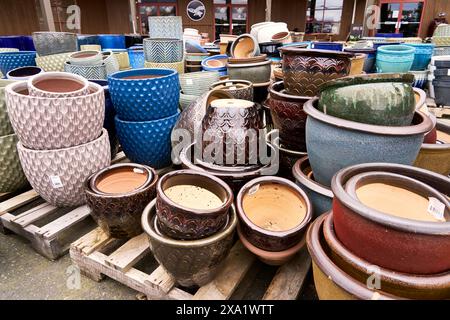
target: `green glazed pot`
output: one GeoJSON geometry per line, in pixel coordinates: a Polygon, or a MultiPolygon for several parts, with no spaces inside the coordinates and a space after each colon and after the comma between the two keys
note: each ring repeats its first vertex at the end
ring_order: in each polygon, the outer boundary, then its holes
{"type": "Polygon", "coordinates": [[[5,98],[5,87],[10,84],[16,81],[11,80],[6,80],[0,79],[0,136],[3,136],[8,135],[14,133],[14,131],[12,127],[8,116],[5,98]]]}
{"type": "Polygon", "coordinates": [[[16,147],[18,140],[16,134],[12,134],[8,135],[2,136],[0,138],[0,193],[13,192],[20,190],[27,186],[28,182],[23,172],[16,147]]]}
{"type": "Polygon", "coordinates": [[[347,120],[368,124],[390,126],[405,126],[410,125],[413,117],[416,105],[414,91],[412,85],[414,81],[414,76],[407,74],[373,74],[369,75],[362,75],[342,78],[330,81],[323,85],[320,90],[320,97],[318,105],[318,109],[326,114],[347,120]]]}

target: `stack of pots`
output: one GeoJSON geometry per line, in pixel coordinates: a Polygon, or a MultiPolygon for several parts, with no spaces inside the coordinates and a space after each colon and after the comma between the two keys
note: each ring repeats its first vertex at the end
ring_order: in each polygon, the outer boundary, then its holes
{"type": "Polygon", "coordinates": [[[33,41],[36,48],[37,55],[36,60],[36,65],[42,68],[43,70],[48,72],[53,71],[64,71],[65,63],[68,59],[71,53],[78,51],[77,35],[73,33],[63,32],[34,32],[32,35],[33,41]]]}
{"type": "Polygon", "coordinates": [[[53,206],[77,206],[85,203],[83,191],[83,182],[93,173],[109,165],[111,160],[109,139],[107,131],[102,128],[104,119],[105,103],[103,88],[99,85],[92,83],[77,75],[60,72],[48,72],[34,76],[26,81],[12,83],[5,88],[8,113],[13,127],[19,140],[17,147],[23,169],[28,180],[36,192],[45,200],[53,206]]]}
{"type": "Polygon", "coordinates": [[[449,198],[450,178],[429,171],[404,165],[384,163],[369,163],[351,166],[341,170],[334,176],[331,187],[334,195],[332,211],[318,218],[308,230],[307,243],[313,262],[313,271],[315,286],[319,298],[324,300],[335,299],[450,299],[450,205],[449,198]]]}
{"type": "Polygon", "coordinates": [[[201,62],[202,69],[205,71],[214,71],[218,73],[221,77],[223,77],[227,76],[227,71],[228,55],[226,54],[220,54],[218,55],[213,55],[209,57],[203,59],[201,62]]]}
{"type": "Polygon", "coordinates": [[[414,74],[415,80],[413,87],[423,88],[428,78],[429,71],[428,70],[429,66],[434,50],[434,44],[426,43],[410,43],[405,45],[415,48],[414,58],[410,73],[414,74]]]}
{"type": "Polygon", "coordinates": [[[152,69],[144,68],[117,72],[108,78],[111,98],[117,114],[115,120],[118,137],[123,150],[129,159],[134,162],[147,165],[157,169],[171,165],[171,147],[170,134],[179,114],[178,108],[180,94],[178,73],[174,70],[168,69],[152,69]]]}
{"type": "Polygon", "coordinates": [[[191,40],[185,40],[185,48],[186,54],[185,58],[186,62],[186,72],[192,72],[201,71],[202,67],[201,62],[210,55],[209,54],[206,49],[201,46],[198,42],[191,40]]]}
{"type": "Polygon", "coordinates": [[[435,100],[437,105],[448,106],[450,105],[450,55],[448,56],[436,56],[431,59],[430,70],[432,74],[431,78],[432,80],[431,86],[433,90],[435,100]]]}
{"type": "Polygon", "coordinates": [[[219,81],[219,75],[217,72],[209,71],[199,72],[193,72],[179,75],[180,84],[181,88],[180,97],[180,105],[182,111],[193,102],[197,100],[201,95],[208,91],[211,84],[219,81]]]}
{"type": "Polygon", "coordinates": [[[64,66],[65,72],[67,72],[79,75],[87,79],[107,79],[107,73],[106,64],[104,61],[102,53],[99,51],[87,51],[80,51],[70,54],[64,66]]]}

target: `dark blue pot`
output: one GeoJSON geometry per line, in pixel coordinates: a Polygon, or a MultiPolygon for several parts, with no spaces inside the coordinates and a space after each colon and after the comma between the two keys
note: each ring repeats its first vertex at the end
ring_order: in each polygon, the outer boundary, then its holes
{"type": "Polygon", "coordinates": [[[128,53],[131,67],[134,69],[144,68],[145,66],[145,59],[144,50],[142,46],[135,46],[128,48],[128,53]]]}
{"type": "Polygon", "coordinates": [[[31,36],[22,36],[22,45],[20,50],[23,51],[36,51],[33,40],[31,36]]]}
{"type": "Polygon", "coordinates": [[[126,49],[125,39],[124,35],[103,34],[99,35],[98,34],[100,44],[103,50],[106,49],[126,49]]]}
{"type": "Polygon", "coordinates": [[[390,38],[403,38],[403,33],[377,33],[375,36],[377,37],[390,38]]]}
{"type": "Polygon", "coordinates": [[[121,120],[130,121],[147,121],[165,118],[176,114],[178,110],[180,89],[178,74],[175,70],[167,69],[153,69],[146,68],[142,69],[135,69],[113,73],[108,79],[111,96],[117,114],[121,120]],[[126,79],[126,77],[135,76],[149,76],[155,76],[160,76],[156,78],[134,79],[126,79]]]}
{"type": "Polygon", "coordinates": [[[35,58],[36,58],[36,51],[20,51],[18,52],[0,52],[0,71],[5,75],[11,70],[21,67],[28,66],[36,66],[35,58]]]}
{"type": "Polygon", "coordinates": [[[343,45],[342,43],[330,42],[314,42],[312,43],[313,49],[336,51],[342,51],[343,49],[343,45]]]}
{"type": "Polygon", "coordinates": [[[413,63],[411,70],[416,71],[420,71],[425,70],[428,66],[431,60],[434,50],[434,44],[430,43],[426,43],[416,44],[412,43],[410,44],[406,44],[404,45],[409,46],[415,48],[414,58],[413,63]]]}
{"type": "Polygon", "coordinates": [[[78,48],[80,51],[80,46],[83,45],[100,45],[99,35],[79,35],[77,36],[78,44],[78,48]]]}
{"type": "Polygon", "coordinates": [[[179,114],[178,111],[176,114],[162,119],[150,121],[136,122],[123,121],[117,115],[115,119],[118,137],[125,154],[132,162],[148,165],[156,169],[166,167],[172,164],[171,155],[171,132],[178,118],[179,114]]]}
{"type": "Polygon", "coordinates": [[[23,41],[22,36],[1,36],[0,39],[0,48],[16,48],[20,50],[23,50],[23,41]]]}

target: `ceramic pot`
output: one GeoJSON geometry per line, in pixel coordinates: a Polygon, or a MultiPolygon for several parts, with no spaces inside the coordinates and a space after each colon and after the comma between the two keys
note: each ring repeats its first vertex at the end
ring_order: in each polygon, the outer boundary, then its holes
{"type": "Polygon", "coordinates": [[[16,82],[5,88],[6,99],[9,116],[13,127],[24,147],[36,150],[47,150],[73,147],[93,141],[100,136],[104,119],[105,105],[104,91],[102,87],[93,83],[89,83],[90,94],[76,97],[63,98],[53,98],[37,97],[26,94],[27,82],[16,82]]]}
{"type": "Polygon", "coordinates": [[[140,46],[136,46],[128,48],[128,54],[131,68],[136,69],[140,68],[144,68],[145,64],[145,56],[143,48],[140,46]]]}
{"type": "Polygon", "coordinates": [[[36,52],[32,51],[20,51],[16,52],[14,51],[12,52],[0,52],[0,71],[4,76],[11,70],[21,67],[30,66],[36,66],[35,60],[36,56],[36,52]]]}
{"type": "Polygon", "coordinates": [[[237,223],[237,219],[235,210],[233,205],[231,208],[227,225],[217,233],[207,238],[196,240],[175,240],[161,234],[157,225],[157,219],[155,207],[156,198],[145,208],[142,217],[142,226],[149,239],[152,252],[159,263],[175,278],[176,282],[185,287],[190,287],[195,285],[200,286],[205,285],[213,279],[219,271],[233,244],[234,233],[237,223]]]}
{"type": "Polygon", "coordinates": [[[198,65],[190,65],[186,64],[185,69],[186,73],[199,72],[203,70],[202,66],[200,65],[202,64],[198,65]]]}
{"type": "Polygon", "coordinates": [[[50,204],[58,207],[75,206],[79,206],[85,203],[85,198],[83,190],[83,183],[90,175],[109,165],[111,160],[108,136],[106,129],[103,129],[102,134],[96,139],[87,143],[73,147],[60,149],[46,150],[35,150],[24,147],[20,141],[17,145],[20,160],[25,174],[33,189],[46,201],[50,204]]]}
{"type": "Polygon", "coordinates": [[[409,71],[408,73],[413,75],[414,76],[414,80],[413,87],[421,89],[425,89],[424,88],[428,80],[429,71],[427,70],[423,71],[409,71]]]}
{"type": "Polygon", "coordinates": [[[24,50],[29,50],[23,48],[23,40],[22,36],[0,36],[0,48],[13,48],[17,50],[15,51],[24,50]]]}
{"type": "Polygon", "coordinates": [[[74,65],[69,62],[65,62],[65,72],[76,74],[83,77],[83,78],[90,79],[103,79],[103,80],[107,79],[107,75],[106,66],[104,62],[100,62],[102,63],[98,65],[85,65],[87,66],[79,65],[74,65]]]}
{"type": "Polygon", "coordinates": [[[184,35],[183,37],[185,40],[184,39],[185,50],[187,54],[192,54],[207,53],[207,50],[202,47],[197,41],[189,39],[185,39],[184,35]]]}
{"type": "Polygon", "coordinates": [[[63,53],[74,52],[78,50],[77,37],[76,33],[60,32],[33,32],[32,36],[34,44],[36,51],[39,56],[45,56],[63,53]]]}
{"type": "Polygon", "coordinates": [[[271,41],[273,42],[285,44],[291,43],[293,42],[292,40],[291,33],[289,32],[284,31],[276,34],[272,35],[271,41]]]}
{"type": "Polygon", "coordinates": [[[257,56],[259,55],[260,51],[257,40],[253,36],[249,34],[243,34],[239,36],[238,35],[237,39],[232,42],[230,53],[231,53],[231,57],[236,58],[247,58],[257,56]]]}
{"type": "Polygon", "coordinates": [[[5,87],[14,82],[13,80],[6,80],[0,79],[0,137],[12,134],[14,131],[8,116],[7,106],[5,96],[5,87]]]}
{"type": "Polygon", "coordinates": [[[246,100],[253,101],[253,85],[250,81],[242,80],[226,80],[222,81],[216,82],[211,85],[210,90],[220,90],[225,91],[230,94],[236,99],[241,99],[246,100]]]}
{"type": "Polygon", "coordinates": [[[343,50],[343,43],[337,42],[313,42],[312,44],[312,48],[318,50],[341,51],[343,50]]]}
{"type": "Polygon", "coordinates": [[[207,52],[203,53],[203,52],[196,53],[188,52],[185,54],[185,58],[186,62],[190,62],[190,64],[194,64],[191,62],[197,61],[201,61],[209,56],[209,53],[207,52]]]}
{"type": "Polygon", "coordinates": [[[254,96],[253,101],[256,103],[261,104],[265,101],[267,100],[268,94],[268,89],[270,85],[270,80],[269,82],[263,83],[253,83],[254,96]]]}
{"type": "MultiPolygon", "coordinates": [[[[204,238],[212,235],[220,231],[226,225],[233,199],[233,195],[232,191],[228,185],[220,179],[208,174],[190,170],[178,170],[166,174],[158,181],[157,188],[156,213],[157,213],[160,229],[163,234],[173,239],[188,240],[194,240],[204,238]],[[165,193],[167,189],[180,185],[188,185],[203,188],[215,195],[221,203],[219,207],[201,209],[189,207],[183,203],[181,198],[178,202],[173,200],[165,193]]],[[[205,202],[198,198],[197,204],[205,202]]],[[[184,201],[189,201],[186,197],[184,201]]],[[[183,194],[184,198],[187,195],[183,194]]]]}
{"type": "Polygon", "coordinates": [[[10,80],[20,81],[24,80],[28,80],[31,77],[37,74],[44,72],[40,67],[33,66],[30,66],[26,67],[21,67],[11,70],[6,74],[6,78],[10,80]]]}
{"type": "Polygon", "coordinates": [[[88,45],[100,45],[100,43],[98,35],[86,35],[78,34],[77,36],[77,40],[78,46],[82,51],[81,46],[88,45]]]}
{"type": "Polygon", "coordinates": [[[135,46],[142,46],[144,38],[148,38],[148,35],[134,34],[125,34],[125,42],[126,48],[129,48],[135,46]]]}
{"type": "Polygon", "coordinates": [[[267,60],[267,56],[266,54],[262,54],[257,56],[246,58],[229,58],[228,60],[228,64],[246,64],[253,63],[262,62],[267,60]]]}
{"type": "Polygon", "coordinates": [[[183,60],[183,41],[178,39],[170,39],[164,38],[158,39],[154,38],[144,39],[144,47],[145,57],[146,61],[157,63],[169,63],[178,62],[183,60]]]}
{"type": "Polygon", "coordinates": [[[402,73],[410,71],[414,60],[414,56],[415,48],[410,47],[405,45],[391,45],[387,46],[380,46],[377,50],[376,63],[377,73],[402,73]]]}
{"type": "Polygon", "coordinates": [[[119,66],[119,70],[127,70],[131,68],[128,53],[129,52],[125,49],[108,49],[113,53],[113,57],[116,59],[119,66]]]}
{"type": "Polygon", "coordinates": [[[329,187],[333,175],[342,168],[355,164],[371,162],[384,162],[405,164],[409,165],[413,163],[419,151],[423,140],[424,134],[431,130],[433,126],[431,119],[423,113],[416,111],[411,126],[394,127],[379,126],[360,123],[342,119],[327,115],[317,110],[317,98],[305,102],[304,110],[308,115],[306,126],[306,142],[309,159],[316,181],[329,187]],[[397,148],[402,145],[402,152],[397,148]]]}
{"type": "Polygon", "coordinates": [[[195,102],[198,98],[199,100],[199,96],[193,95],[187,95],[180,92],[180,108],[182,111],[187,108],[190,104],[195,102]]]}
{"type": "Polygon", "coordinates": [[[46,98],[67,98],[87,95],[90,93],[89,88],[89,82],[81,76],[64,72],[45,72],[34,76],[27,81],[28,87],[28,91],[30,96],[46,98]]]}
{"type": "Polygon", "coordinates": [[[102,58],[102,54],[98,51],[77,51],[79,52],[71,53],[69,56],[68,62],[72,65],[83,66],[93,66],[101,64],[103,59],[102,58]]]}
{"type": "Polygon", "coordinates": [[[289,46],[280,48],[283,58],[283,68],[284,82],[287,93],[303,96],[316,96],[319,91],[321,85],[331,80],[346,76],[350,73],[351,59],[353,55],[349,53],[321,50],[308,50],[289,46]]]}
{"type": "Polygon", "coordinates": [[[93,45],[80,45],[79,48],[80,46],[80,51],[102,51],[102,49],[100,45],[95,45],[95,44],[93,45]]]}
{"type": "Polygon", "coordinates": [[[365,62],[366,56],[365,54],[355,54],[353,58],[351,58],[351,67],[349,75],[359,75],[363,73],[364,66],[365,62]]]}
{"type": "Polygon", "coordinates": [[[226,65],[228,60],[228,56],[224,54],[219,54],[221,55],[217,55],[211,56],[203,60],[202,60],[201,64],[204,70],[207,71],[219,71],[219,73],[224,70],[226,70],[226,65]]]}
{"type": "Polygon", "coordinates": [[[169,69],[174,70],[178,72],[178,74],[183,74],[185,70],[184,63],[184,61],[177,62],[171,63],[155,63],[145,61],[144,66],[145,68],[156,69],[169,69]]]}
{"type": "Polygon", "coordinates": [[[281,56],[280,55],[279,53],[279,49],[282,45],[281,43],[271,42],[267,42],[263,43],[259,43],[260,51],[261,54],[266,54],[268,58],[277,57],[281,56]]]}
{"type": "Polygon", "coordinates": [[[178,74],[175,70],[157,69],[148,69],[144,68],[118,72],[108,77],[111,97],[119,119],[126,121],[149,121],[172,116],[177,113],[179,100],[179,85],[178,74]],[[139,90],[144,87],[148,90],[139,90]]]}
{"type": "Polygon", "coordinates": [[[126,164],[117,164],[106,168],[89,177],[84,184],[84,189],[87,203],[91,210],[91,215],[102,230],[109,236],[115,238],[131,238],[142,233],[143,231],[140,221],[142,212],[148,203],[149,199],[154,199],[156,192],[156,183],[159,177],[151,167],[135,164],[126,164]],[[132,170],[137,169],[147,174],[149,181],[141,188],[132,191],[119,193],[98,193],[93,190],[90,185],[94,179],[98,180],[105,176],[112,175],[122,170],[132,170]]]}
{"type": "Polygon", "coordinates": [[[9,134],[0,136],[0,193],[14,192],[25,188],[28,184],[27,180],[21,166],[18,153],[16,147],[19,140],[15,134],[9,134]]]}
{"type": "Polygon", "coordinates": [[[450,236],[450,226],[448,214],[448,200],[443,200],[444,196],[437,197],[446,205],[445,217],[447,222],[439,223],[407,219],[386,214],[369,208],[345,191],[345,186],[351,178],[361,173],[379,171],[397,174],[414,179],[431,187],[445,195],[449,195],[450,179],[446,177],[423,169],[386,163],[372,163],[352,166],[339,171],[333,179],[332,190],[334,195],[333,204],[334,227],[338,238],[346,248],[361,258],[375,264],[394,271],[417,274],[433,274],[448,271],[450,267],[450,236]]]}
{"type": "Polygon", "coordinates": [[[115,57],[114,53],[110,51],[104,51],[102,52],[103,58],[103,62],[105,63],[106,71],[108,76],[113,74],[114,73],[119,71],[120,69],[119,63],[117,59],[115,57]]]}
{"type": "Polygon", "coordinates": [[[363,71],[367,73],[372,73],[375,66],[376,50],[377,49],[371,48],[344,48],[344,52],[347,52],[355,54],[365,54],[366,56],[365,60],[364,61],[363,71]]]}
{"type": "Polygon", "coordinates": [[[405,45],[408,46],[415,48],[413,64],[411,65],[411,70],[419,71],[427,69],[432,57],[435,45],[434,44],[426,43],[409,43],[405,45]]]}
{"type": "Polygon", "coordinates": [[[266,61],[254,63],[244,64],[228,64],[227,67],[229,78],[232,80],[246,80],[256,84],[259,83],[265,83],[270,81],[271,69],[271,60],[266,60],[266,61]]]}
{"type": "Polygon", "coordinates": [[[44,71],[49,72],[63,72],[65,63],[72,52],[68,52],[70,53],[63,53],[45,56],[37,56],[35,60],[36,61],[36,65],[44,70],[44,71]]]}
{"type": "Polygon", "coordinates": [[[251,27],[251,35],[257,39],[258,37],[258,33],[259,29],[263,27],[263,26],[270,25],[274,25],[275,23],[276,22],[268,21],[266,22],[262,22],[254,24],[251,27]]]}
{"type": "Polygon", "coordinates": [[[171,157],[171,142],[170,138],[172,129],[180,113],[175,114],[162,119],[147,121],[126,121],[121,119],[119,115],[115,119],[117,132],[119,140],[125,154],[131,161],[147,165],[157,169],[166,167],[172,164],[171,157]]]}
{"type": "Polygon", "coordinates": [[[256,38],[259,43],[263,43],[272,41],[272,37],[276,34],[283,32],[289,32],[288,27],[287,29],[287,24],[283,22],[275,22],[277,23],[262,25],[258,26],[257,31],[256,38]]]}
{"type": "Polygon", "coordinates": [[[124,35],[114,34],[99,34],[98,36],[101,47],[105,50],[106,49],[126,49],[125,41],[125,37],[124,35]]]}
{"type": "Polygon", "coordinates": [[[205,72],[196,72],[180,75],[179,78],[181,89],[184,94],[199,96],[208,91],[210,84],[219,81],[219,73],[211,71],[207,71],[205,72]]]}
{"type": "Polygon", "coordinates": [[[151,39],[160,39],[164,38],[173,39],[182,39],[183,35],[182,26],[182,16],[152,16],[148,18],[148,22],[149,34],[151,39]]]}
{"type": "Polygon", "coordinates": [[[439,47],[435,47],[433,52],[433,56],[450,55],[450,46],[437,46],[439,47]]]}

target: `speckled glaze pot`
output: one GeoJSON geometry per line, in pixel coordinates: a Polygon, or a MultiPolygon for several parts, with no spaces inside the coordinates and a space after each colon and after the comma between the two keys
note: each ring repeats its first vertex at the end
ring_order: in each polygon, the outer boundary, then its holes
{"type": "Polygon", "coordinates": [[[125,40],[125,36],[124,35],[114,34],[99,34],[98,36],[99,42],[102,48],[105,49],[125,49],[126,47],[125,40]]]}
{"type": "Polygon", "coordinates": [[[283,59],[283,71],[285,88],[287,92],[293,95],[306,96],[317,96],[320,86],[328,81],[346,76],[350,74],[351,59],[354,55],[350,53],[321,50],[308,50],[290,46],[280,48],[283,59]]]}
{"type": "Polygon", "coordinates": [[[14,133],[14,132],[13,128],[9,119],[5,95],[5,87],[15,82],[12,80],[6,80],[0,79],[0,137],[14,133]]]}
{"type": "Polygon", "coordinates": [[[155,197],[156,183],[159,177],[151,167],[135,164],[130,164],[116,164],[106,168],[90,176],[84,183],[84,191],[86,195],[87,203],[91,210],[91,215],[98,225],[110,236],[114,238],[131,238],[140,234],[143,232],[140,221],[143,210],[151,199],[155,197]],[[115,194],[108,194],[95,192],[90,185],[93,180],[119,168],[130,167],[130,166],[146,172],[150,178],[148,183],[144,184],[141,188],[127,193],[115,194]]]}
{"type": "Polygon", "coordinates": [[[181,61],[183,60],[183,41],[179,39],[173,39],[163,38],[159,39],[153,38],[144,39],[144,44],[145,60],[150,62],[159,63],[171,63],[181,61]]]}
{"type": "Polygon", "coordinates": [[[45,71],[41,68],[36,66],[27,66],[25,67],[21,67],[11,70],[7,73],[6,78],[10,80],[20,81],[27,80],[31,77],[37,74],[44,72],[45,71]]]}
{"type": "Polygon", "coordinates": [[[39,56],[45,56],[57,54],[70,52],[74,52],[78,50],[77,37],[76,33],[60,32],[34,32],[32,35],[34,45],[39,56]]]}
{"type": "Polygon", "coordinates": [[[373,162],[380,162],[397,163],[411,165],[416,158],[423,140],[424,134],[431,130],[433,126],[431,119],[423,113],[416,111],[413,121],[412,126],[395,127],[368,125],[326,115],[317,109],[318,98],[305,102],[304,109],[308,116],[306,124],[306,142],[309,159],[316,181],[329,187],[333,175],[341,169],[354,164],[373,162]],[[398,149],[401,144],[401,153],[398,149]]]}
{"type": "Polygon", "coordinates": [[[0,193],[13,192],[20,190],[24,188],[29,184],[22,169],[18,153],[16,147],[19,140],[15,134],[6,135],[0,136],[0,193]]]}
{"type": "Polygon", "coordinates": [[[223,228],[227,221],[231,205],[233,204],[233,194],[231,189],[224,181],[209,174],[190,170],[178,170],[166,174],[157,182],[157,193],[156,208],[160,229],[163,234],[173,239],[188,240],[194,240],[204,238],[213,235],[223,228]],[[201,210],[199,209],[191,209],[173,201],[163,191],[175,185],[192,185],[204,188],[213,193],[221,199],[222,204],[219,208],[201,210]]]}
{"type": "Polygon", "coordinates": [[[0,71],[4,76],[11,70],[21,67],[28,66],[35,66],[36,64],[35,60],[36,56],[36,51],[18,51],[16,52],[0,52],[0,71]]]}
{"type": "Polygon", "coordinates": [[[410,71],[413,64],[414,58],[415,48],[410,47],[405,45],[388,45],[386,46],[381,46],[377,48],[376,63],[377,72],[380,73],[390,73],[388,72],[402,73],[410,71]]]}
{"type": "Polygon", "coordinates": [[[216,89],[225,91],[230,94],[236,99],[241,99],[246,100],[253,101],[253,85],[250,81],[242,80],[225,80],[223,81],[216,82],[211,85],[210,90],[216,90],[216,89]]]}
{"type": "Polygon", "coordinates": [[[255,84],[258,83],[265,83],[270,81],[271,71],[271,60],[267,60],[262,62],[258,62],[245,64],[227,64],[228,75],[231,80],[246,80],[251,82],[255,84]]]}
{"type": "Polygon", "coordinates": [[[35,60],[36,61],[36,65],[44,70],[44,71],[49,72],[63,72],[65,63],[72,52],[67,52],[69,53],[63,53],[45,56],[37,56],[35,60]]]}
{"type": "Polygon", "coordinates": [[[200,286],[204,285],[212,280],[220,269],[232,246],[234,241],[234,233],[237,223],[237,218],[234,206],[231,207],[227,225],[217,233],[207,238],[196,240],[175,240],[161,234],[157,226],[157,221],[155,199],[145,208],[141,220],[143,229],[149,238],[151,250],[157,260],[163,267],[169,273],[175,278],[176,282],[185,287],[190,287],[195,285],[200,286]]]}
{"type": "MultiPolygon", "coordinates": [[[[449,271],[450,267],[450,221],[438,223],[412,220],[384,214],[363,205],[344,189],[346,184],[352,177],[365,172],[379,171],[398,174],[412,178],[426,184],[445,195],[449,195],[450,183],[450,178],[429,171],[413,167],[383,163],[374,163],[351,166],[339,171],[332,180],[332,190],[334,195],[333,204],[333,218],[336,235],[346,248],[361,258],[375,264],[395,271],[416,274],[432,274],[449,271]]],[[[443,200],[447,207],[446,215],[448,220],[449,203],[443,200]]]]}
{"type": "Polygon", "coordinates": [[[71,74],[66,72],[47,72],[39,74],[32,77],[27,81],[29,96],[48,98],[67,98],[87,95],[90,93],[87,79],[75,74],[71,74]],[[47,83],[44,88],[41,83],[47,83]]]}

